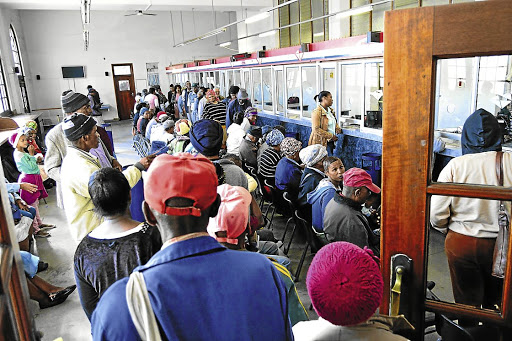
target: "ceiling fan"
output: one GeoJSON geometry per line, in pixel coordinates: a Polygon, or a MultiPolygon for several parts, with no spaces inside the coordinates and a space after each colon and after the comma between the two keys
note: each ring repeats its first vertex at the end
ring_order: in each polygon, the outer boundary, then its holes
{"type": "Polygon", "coordinates": [[[148,13],[144,11],[146,10],[138,10],[134,12],[136,13],[129,14],[125,14],[125,16],[155,16],[158,14],[148,13]]]}

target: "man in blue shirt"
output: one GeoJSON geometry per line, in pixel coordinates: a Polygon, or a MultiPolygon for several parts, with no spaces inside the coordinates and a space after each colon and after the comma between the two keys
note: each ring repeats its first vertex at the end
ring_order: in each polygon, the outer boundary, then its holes
{"type": "Polygon", "coordinates": [[[226,117],[226,130],[230,126],[233,121],[233,117],[236,112],[244,112],[248,108],[253,106],[249,98],[248,94],[246,90],[242,88],[240,88],[237,94],[237,99],[230,101],[227,108],[226,117]]]}
{"type": "MultiPolygon", "coordinates": [[[[144,211],[148,223],[158,227],[164,244],[161,250],[151,258],[147,264],[134,270],[142,274],[148,292],[150,305],[144,304],[134,312],[154,313],[162,340],[293,340],[288,316],[286,288],[277,271],[270,261],[260,254],[228,250],[207,234],[206,229],[210,218],[217,215],[220,199],[217,193],[217,174],[214,165],[203,156],[194,157],[190,154],[181,153],[173,156],[165,154],[158,156],[149,169],[144,191],[145,196],[144,211]]],[[[101,298],[92,318],[92,334],[94,340],[140,340],[139,335],[128,308],[126,290],[128,279],[124,278],[112,285],[101,298]]]]}

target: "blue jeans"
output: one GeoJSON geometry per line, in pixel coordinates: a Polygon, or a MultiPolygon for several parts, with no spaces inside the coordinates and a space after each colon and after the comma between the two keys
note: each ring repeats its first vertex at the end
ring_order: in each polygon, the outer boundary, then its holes
{"type": "Polygon", "coordinates": [[[36,216],[36,209],[33,207],[28,205],[29,211],[25,211],[20,209],[19,211],[22,216],[24,216],[28,217],[32,219],[36,216]]]}

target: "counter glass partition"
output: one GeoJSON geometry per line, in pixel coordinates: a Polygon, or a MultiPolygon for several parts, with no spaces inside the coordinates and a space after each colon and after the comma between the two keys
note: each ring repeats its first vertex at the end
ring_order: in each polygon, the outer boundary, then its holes
{"type": "Polygon", "coordinates": [[[284,84],[284,80],[283,71],[281,68],[280,70],[276,70],[276,76],[275,74],[276,83],[277,105],[277,109],[278,113],[284,113],[285,109],[285,103],[284,84]]]}
{"type": "Polygon", "coordinates": [[[261,70],[259,69],[253,69],[252,72],[252,83],[253,91],[252,104],[256,107],[261,108],[262,102],[261,80],[261,70]]]}
{"type": "Polygon", "coordinates": [[[300,100],[301,94],[300,73],[299,67],[286,67],[286,79],[287,101],[287,115],[289,118],[300,119],[300,100]]]}
{"type": "Polygon", "coordinates": [[[316,108],[317,104],[314,98],[318,93],[317,85],[317,70],[316,66],[302,66],[302,116],[310,118],[311,116],[311,112],[316,108]]]}
{"type": "Polygon", "coordinates": [[[367,63],[365,66],[365,102],[364,123],[364,127],[382,129],[382,117],[383,97],[384,75],[384,65],[382,61],[377,63],[367,63]]]}
{"type": "Polygon", "coordinates": [[[364,76],[363,64],[342,64],[340,70],[341,68],[341,107],[339,112],[340,118],[360,119],[363,111],[363,102],[364,98],[363,96],[364,76]]]}
{"type": "Polygon", "coordinates": [[[272,111],[273,110],[272,89],[272,70],[269,68],[264,68],[266,69],[262,69],[262,78],[263,100],[263,109],[268,111],[272,111]]]}

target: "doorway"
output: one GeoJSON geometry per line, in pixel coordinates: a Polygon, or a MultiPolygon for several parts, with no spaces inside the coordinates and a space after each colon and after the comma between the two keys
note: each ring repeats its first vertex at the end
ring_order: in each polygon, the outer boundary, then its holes
{"type": "Polygon", "coordinates": [[[119,120],[129,119],[135,102],[135,85],[133,71],[133,63],[125,63],[123,64],[112,64],[112,70],[116,99],[119,120]]]}

